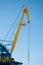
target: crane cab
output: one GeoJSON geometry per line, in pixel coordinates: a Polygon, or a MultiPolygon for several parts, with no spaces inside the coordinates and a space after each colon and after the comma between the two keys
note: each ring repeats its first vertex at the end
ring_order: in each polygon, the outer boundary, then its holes
{"type": "Polygon", "coordinates": [[[0,45],[0,62],[9,62],[11,57],[11,55],[7,49],[6,47],[1,44],[0,45]]]}

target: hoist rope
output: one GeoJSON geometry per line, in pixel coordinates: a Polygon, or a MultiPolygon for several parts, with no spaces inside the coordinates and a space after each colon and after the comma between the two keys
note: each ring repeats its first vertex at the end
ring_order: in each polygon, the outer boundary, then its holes
{"type": "Polygon", "coordinates": [[[28,65],[29,65],[29,39],[30,27],[30,23],[28,26],[28,65]]]}

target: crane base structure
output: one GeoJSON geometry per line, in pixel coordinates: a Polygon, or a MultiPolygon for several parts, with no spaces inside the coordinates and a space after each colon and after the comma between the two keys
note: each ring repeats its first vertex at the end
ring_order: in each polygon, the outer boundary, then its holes
{"type": "Polygon", "coordinates": [[[0,62],[0,65],[23,65],[21,64],[23,63],[19,62],[13,61],[15,62],[2,62],[4,63],[0,62]]]}
{"type": "Polygon", "coordinates": [[[1,44],[0,45],[0,51],[1,49],[0,54],[0,65],[22,65],[22,63],[20,62],[15,61],[12,57],[11,59],[11,55],[8,51],[6,47],[1,44]],[[6,62],[5,63],[5,61],[6,61],[6,62]]]}

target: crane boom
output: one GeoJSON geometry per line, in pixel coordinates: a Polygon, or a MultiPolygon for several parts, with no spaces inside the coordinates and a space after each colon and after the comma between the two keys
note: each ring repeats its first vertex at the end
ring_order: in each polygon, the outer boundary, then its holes
{"type": "Polygon", "coordinates": [[[22,16],[18,25],[18,27],[13,40],[11,50],[11,55],[16,44],[19,33],[22,23],[24,16],[24,14],[26,14],[28,21],[29,24],[28,12],[28,9],[26,7],[25,5],[22,12],[22,16]]]}

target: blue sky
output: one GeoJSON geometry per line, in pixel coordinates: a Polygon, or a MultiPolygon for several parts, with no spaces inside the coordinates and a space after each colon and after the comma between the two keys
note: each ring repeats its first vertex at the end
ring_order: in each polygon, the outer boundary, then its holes
{"type": "MultiPolygon", "coordinates": [[[[15,19],[23,4],[25,4],[27,7],[29,11],[30,25],[28,25],[28,23],[26,27],[21,27],[21,28],[17,42],[17,43],[14,50],[12,54],[12,58],[13,56],[17,62],[18,61],[23,62],[23,65],[27,65],[28,64],[27,59],[28,61],[27,51],[28,53],[28,40],[29,42],[29,65],[43,65],[43,0],[0,0],[0,39],[4,39],[5,36],[12,24],[15,19]],[[28,39],[28,35],[29,33],[29,37],[28,39]]],[[[25,21],[25,24],[27,21],[25,16],[23,21],[25,21]]],[[[20,16],[22,15],[19,16],[17,21],[21,20],[20,19],[20,16]]],[[[9,37],[8,35],[7,39],[9,39],[9,37]]],[[[10,33],[9,36],[11,34],[11,31],[10,33]]]]}

